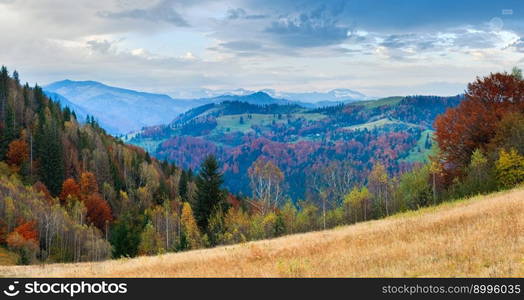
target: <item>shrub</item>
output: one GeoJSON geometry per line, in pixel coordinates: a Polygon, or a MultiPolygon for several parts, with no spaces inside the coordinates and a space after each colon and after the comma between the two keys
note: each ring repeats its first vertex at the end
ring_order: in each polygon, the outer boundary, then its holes
{"type": "Polygon", "coordinates": [[[500,186],[505,188],[509,188],[514,186],[520,183],[524,182],[524,156],[518,154],[515,149],[511,149],[509,152],[503,149],[499,154],[499,158],[496,163],[497,178],[500,186]]]}
{"type": "Polygon", "coordinates": [[[38,245],[36,240],[31,239],[27,239],[22,235],[16,231],[14,231],[8,235],[6,240],[9,249],[19,254],[19,264],[27,265],[36,262],[36,255],[39,249],[38,245]]]}

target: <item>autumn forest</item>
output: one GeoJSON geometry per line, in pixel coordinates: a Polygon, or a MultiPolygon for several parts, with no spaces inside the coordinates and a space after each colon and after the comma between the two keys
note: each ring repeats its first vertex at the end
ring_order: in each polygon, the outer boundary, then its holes
{"type": "Polygon", "coordinates": [[[0,74],[0,250],[8,251],[21,264],[92,261],[156,254],[232,244],[330,228],[375,219],[468,196],[512,188],[524,181],[524,82],[521,69],[472,79],[464,94],[451,97],[416,96],[391,98],[315,108],[305,108],[295,104],[262,105],[233,101],[203,105],[178,116],[170,124],[148,127],[130,136],[111,136],[92,115],[80,120],[74,110],[47,96],[41,87],[23,84],[19,72],[2,67],[0,74]]]}

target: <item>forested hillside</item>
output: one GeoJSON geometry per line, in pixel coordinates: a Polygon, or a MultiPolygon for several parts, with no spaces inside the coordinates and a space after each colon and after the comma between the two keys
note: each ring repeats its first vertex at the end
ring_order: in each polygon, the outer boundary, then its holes
{"type": "Polygon", "coordinates": [[[48,261],[77,261],[109,258],[111,254],[119,256],[133,254],[133,247],[126,244],[128,238],[133,238],[132,225],[137,227],[137,239],[144,224],[143,210],[177,197],[179,170],[174,166],[154,160],[143,150],[135,146],[127,145],[105,133],[92,118],[88,118],[85,124],[81,125],[76,118],[76,114],[67,107],[62,109],[59,104],[46,97],[39,86],[31,87],[21,84],[16,70],[10,77],[6,68],[2,67],[0,74],[0,173],[0,244],[21,253],[23,262],[33,262],[37,259],[48,261]]]}
{"type": "Polygon", "coordinates": [[[54,100],[61,103],[64,107],[74,105],[77,115],[79,109],[90,115],[94,116],[109,134],[121,134],[138,130],[143,127],[164,123],[169,121],[176,115],[196,105],[190,101],[175,99],[163,94],[156,94],[136,91],[108,86],[98,82],[92,81],[78,81],[64,80],[47,85],[43,87],[45,94],[54,100]],[[148,110],[148,114],[143,113],[148,110]]]}
{"type": "MultiPolygon", "coordinates": [[[[328,184],[331,176],[355,183],[364,183],[375,162],[383,164],[390,175],[395,176],[411,168],[414,164],[426,161],[432,147],[433,124],[435,117],[460,103],[462,96],[448,97],[413,96],[409,97],[395,97],[379,100],[367,101],[315,109],[309,109],[296,105],[256,105],[235,101],[210,104],[195,108],[179,116],[168,125],[151,127],[127,137],[129,142],[145,148],[158,158],[165,159],[187,168],[197,168],[207,155],[214,154],[222,161],[226,187],[236,193],[251,195],[251,187],[246,172],[258,159],[271,161],[282,171],[285,194],[294,200],[305,199],[319,199],[318,191],[328,184]]],[[[342,188],[330,198],[341,198],[349,190],[342,188]]]]}

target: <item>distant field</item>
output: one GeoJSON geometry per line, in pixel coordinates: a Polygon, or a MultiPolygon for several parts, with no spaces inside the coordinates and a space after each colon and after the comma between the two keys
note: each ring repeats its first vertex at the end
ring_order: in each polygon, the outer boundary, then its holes
{"type": "Polygon", "coordinates": [[[442,277],[524,277],[524,188],[508,191],[459,201],[396,215],[383,220],[371,221],[324,231],[295,235],[274,239],[216,248],[155,256],[90,263],[0,267],[0,275],[12,277],[251,277],[349,277],[379,276],[394,277],[398,276],[415,277],[435,276],[442,277]]]}
{"type": "Polygon", "coordinates": [[[414,148],[410,151],[409,155],[404,159],[404,161],[411,162],[427,162],[430,154],[431,154],[431,149],[425,149],[424,144],[425,146],[426,137],[428,133],[430,136],[435,132],[432,130],[426,130],[422,132],[422,134],[414,148]],[[420,149],[421,151],[418,150],[420,149]]]}
{"type": "Polygon", "coordinates": [[[356,130],[361,130],[366,129],[371,130],[377,128],[383,127],[389,125],[399,125],[414,126],[418,126],[416,125],[397,120],[387,119],[389,118],[384,118],[378,120],[362,124],[355,125],[351,126],[343,127],[343,129],[356,130]]]}
{"type": "Polygon", "coordinates": [[[357,104],[358,105],[363,105],[370,109],[385,105],[394,105],[399,103],[404,97],[398,96],[392,96],[394,97],[380,98],[382,99],[372,100],[360,101],[351,103],[351,105],[357,104]]]}
{"type": "MultiPolygon", "coordinates": [[[[272,114],[250,114],[252,118],[248,118],[248,114],[237,114],[235,115],[227,115],[221,116],[217,118],[217,127],[213,130],[216,132],[226,132],[229,130],[231,132],[239,131],[244,133],[252,130],[251,126],[255,125],[259,126],[263,126],[270,125],[274,120],[276,124],[277,123],[282,123],[287,122],[287,118],[284,113],[280,119],[276,116],[272,114]],[[241,124],[240,120],[241,116],[243,119],[243,124],[241,124]]],[[[310,121],[316,121],[325,118],[326,116],[322,114],[316,113],[291,113],[292,119],[303,118],[310,121]]]]}

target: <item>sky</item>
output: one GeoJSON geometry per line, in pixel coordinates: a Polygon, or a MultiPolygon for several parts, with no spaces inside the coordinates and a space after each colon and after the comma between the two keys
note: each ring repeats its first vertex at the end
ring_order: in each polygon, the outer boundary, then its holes
{"type": "Polygon", "coordinates": [[[347,88],[375,97],[412,94],[455,95],[464,91],[468,82],[492,72],[510,71],[513,66],[524,67],[524,0],[487,1],[469,0],[377,0],[365,1],[267,0],[263,1],[245,0],[220,1],[216,0],[107,0],[103,1],[83,0],[0,0],[0,64],[19,71],[22,81],[43,85],[63,79],[99,81],[111,85],[143,91],[173,94],[194,89],[243,89],[254,90],[271,89],[290,92],[325,91],[338,88],[347,88]]]}

